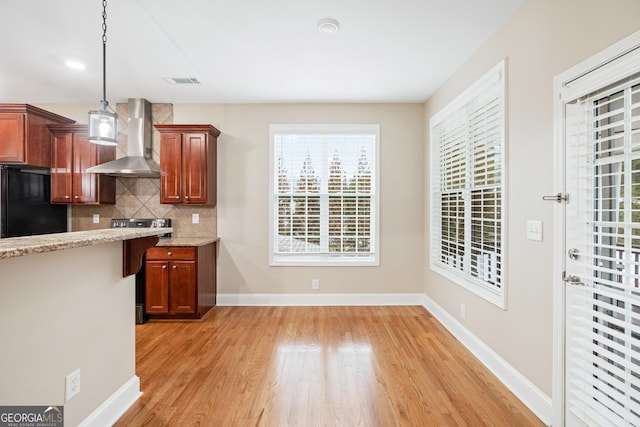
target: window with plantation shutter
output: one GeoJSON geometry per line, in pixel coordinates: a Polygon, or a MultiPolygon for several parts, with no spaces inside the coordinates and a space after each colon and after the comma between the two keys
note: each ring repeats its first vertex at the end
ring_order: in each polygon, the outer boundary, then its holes
{"type": "Polygon", "coordinates": [[[271,198],[270,259],[271,265],[378,265],[378,159],[379,125],[272,125],[270,129],[271,135],[271,198]]]}
{"type": "Polygon", "coordinates": [[[504,224],[503,219],[504,201],[505,77],[505,64],[503,60],[430,120],[431,167],[430,174],[430,189],[431,211],[430,219],[431,241],[431,269],[499,306],[504,308],[504,224]]]}

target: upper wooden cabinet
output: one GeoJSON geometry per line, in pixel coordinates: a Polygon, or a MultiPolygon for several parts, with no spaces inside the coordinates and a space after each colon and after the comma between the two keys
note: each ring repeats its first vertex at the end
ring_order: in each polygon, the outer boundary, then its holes
{"type": "Polygon", "coordinates": [[[48,125],[51,133],[51,203],[72,204],[115,204],[115,177],[85,172],[87,168],[115,159],[115,147],[98,145],[89,142],[87,125],[48,125]]]}
{"type": "Polygon", "coordinates": [[[217,195],[216,186],[217,138],[221,132],[211,125],[155,125],[161,134],[160,153],[161,188],[160,203],[169,204],[190,204],[215,205],[217,195]]]}
{"type": "Polygon", "coordinates": [[[65,124],[76,123],[72,120],[27,104],[0,104],[0,164],[22,164],[49,168],[51,164],[50,134],[47,125],[56,123],[65,124]]]}

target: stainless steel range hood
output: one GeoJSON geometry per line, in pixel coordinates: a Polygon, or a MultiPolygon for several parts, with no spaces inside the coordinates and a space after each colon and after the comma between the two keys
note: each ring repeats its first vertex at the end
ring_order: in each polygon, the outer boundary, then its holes
{"type": "Polygon", "coordinates": [[[153,129],[151,119],[151,104],[146,99],[138,98],[130,98],[128,101],[128,139],[127,156],[102,164],[87,169],[87,172],[104,174],[123,177],[133,177],[156,178],[160,178],[159,166],[152,158],[152,135],[153,129]]]}

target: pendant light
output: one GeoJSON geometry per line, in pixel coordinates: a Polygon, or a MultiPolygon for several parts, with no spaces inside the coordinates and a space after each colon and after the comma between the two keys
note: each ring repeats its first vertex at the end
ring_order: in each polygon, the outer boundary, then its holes
{"type": "Polygon", "coordinates": [[[95,144],[116,146],[118,142],[117,121],[118,117],[116,112],[110,107],[106,97],[106,43],[107,39],[106,34],[107,27],[106,22],[106,11],[107,1],[103,0],[103,11],[102,15],[103,21],[102,27],[103,31],[102,39],[103,49],[103,89],[102,110],[93,110],[88,112],[88,120],[89,124],[88,129],[89,135],[88,140],[95,144]]]}

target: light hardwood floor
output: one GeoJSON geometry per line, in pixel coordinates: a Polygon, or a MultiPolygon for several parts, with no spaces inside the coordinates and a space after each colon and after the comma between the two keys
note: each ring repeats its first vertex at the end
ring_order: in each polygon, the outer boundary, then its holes
{"type": "Polygon", "coordinates": [[[123,416],[115,426],[381,426],[543,426],[541,422],[423,308],[417,307],[216,307],[200,322],[152,322],[136,326],[137,369],[144,395],[123,416]]]}

